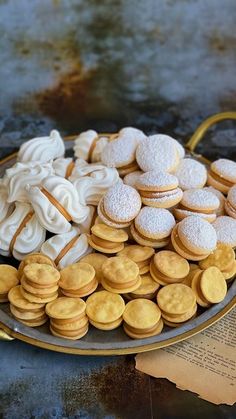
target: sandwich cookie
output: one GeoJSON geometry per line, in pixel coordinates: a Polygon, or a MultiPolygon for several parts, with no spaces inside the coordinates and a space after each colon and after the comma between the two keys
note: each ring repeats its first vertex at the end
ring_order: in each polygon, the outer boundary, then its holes
{"type": "Polygon", "coordinates": [[[207,181],[208,185],[209,185],[222,192],[225,194],[227,194],[230,188],[235,184],[236,184],[236,164],[234,161],[227,159],[220,159],[211,163],[207,181]]]}
{"type": "Polygon", "coordinates": [[[170,284],[160,289],[157,295],[157,303],[161,311],[161,314],[165,322],[166,320],[172,327],[172,323],[176,324],[184,323],[189,320],[195,315],[197,310],[196,297],[192,289],[186,285],[182,284],[170,284]]]}
{"type": "Polygon", "coordinates": [[[116,255],[119,256],[125,256],[129,258],[135,262],[138,266],[140,275],[142,275],[148,272],[149,272],[149,268],[151,259],[153,255],[155,252],[153,248],[147,246],[135,245],[128,245],[116,255]]]}
{"type": "Polygon", "coordinates": [[[65,296],[72,297],[84,297],[93,293],[96,289],[98,285],[98,282],[95,275],[95,270],[92,266],[87,263],[80,262],[75,264],[68,266],[60,271],[61,277],[59,283],[62,292],[65,296]]]}
{"type": "Polygon", "coordinates": [[[30,327],[35,327],[43,325],[48,319],[45,313],[45,304],[39,304],[30,302],[24,298],[21,292],[21,286],[17,286],[13,287],[10,291],[8,295],[10,303],[10,309],[11,313],[16,320],[30,327]]]}
{"type": "Polygon", "coordinates": [[[23,276],[23,271],[25,267],[26,266],[33,263],[46,264],[56,267],[55,264],[52,259],[47,256],[40,253],[32,253],[28,255],[20,262],[20,264],[18,268],[18,277],[20,281],[22,274],[23,276]]]}
{"type": "Polygon", "coordinates": [[[211,192],[216,195],[216,196],[219,200],[220,204],[217,210],[216,211],[216,216],[218,217],[224,215],[225,215],[225,205],[226,199],[222,192],[216,189],[211,186],[207,186],[209,187],[204,187],[203,190],[206,190],[211,192]]]}
{"type": "Polygon", "coordinates": [[[230,189],[228,193],[226,202],[225,203],[225,210],[228,215],[233,218],[236,219],[236,185],[231,188],[230,189]]]}
{"type": "Polygon", "coordinates": [[[58,282],[60,278],[60,273],[53,267],[47,264],[31,263],[33,264],[26,265],[23,271],[23,274],[21,278],[21,292],[25,299],[31,302],[36,303],[44,303],[44,304],[57,298],[58,294],[58,282]]]}
{"type": "Polygon", "coordinates": [[[172,232],[171,238],[174,249],[178,253],[183,257],[189,260],[198,261],[206,258],[209,254],[215,250],[217,243],[217,238],[215,230],[209,222],[197,216],[191,216],[185,218],[176,225],[172,232]]]}
{"type": "Polygon", "coordinates": [[[34,138],[22,144],[20,148],[17,156],[17,160],[21,162],[29,162],[33,161],[48,162],[64,155],[65,151],[65,147],[64,142],[57,130],[52,130],[49,136],[41,137],[34,138]]]}
{"type": "Polygon", "coordinates": [[[128,185],[136,189],[137,189],[136,184],[136,183],[140,176],[141,174],[142,176],[143,172],[144,171],[138,170],[135,171],[130,173],[126,175],[125,176],[123,179],[124,184],[128,185]]]}
{"type": "Polygon", "coordinates": [[[123,314],[124,326],[124,330],[126,334],[130,337],[134,339],[139,339],[154,336],[162,332],[163,326],[163,322],[161,319],[161,312],[157,305],[153,302],[149,300],[140,298],[139,299],[133,300],[127,303],[123,314]]]}
{"type": "Polygon", "coordinates": [[[116,139],[108,143],[104,148],[101,155],[101,159],[103,164],[108,167],[113,168],[117,168],[120,176],[122,177],[126,175],[139,169],[139,167],[136,161],[135,154],[137,146],[137,142],[134,137],[118,136],[116,139]]]}
{"type": "Polygon", "coordinates": [[[104,196],[100,201],[98,207],[98,214],[103,223],[107,224],[109,226],[117,228],[121,228],[128,227],[131,223],[133,219],[137,216],[141,208],[141,200],[140,196],[137,191],[133,188],[127,185],[120,183],[118,183],[112,187],[108,190],[104,196]]]}
{"type": "Polygon", "coordinates": [[[138,145],[142,140],[143,140],[147,138],[145,134],[140,130],[136,128],[132,127],[123,127],[118,133],[117,137],[120,138],[126,138],[128,142],[130,139],[135,140],[138,145]]]}
{"type": "Polygon", "coordinates": [[[201,301],[199,301],[199,295],[197,299],[198,304],[204,307],[208,307],[211,304],[218,303],[224,300],[227,292],[227,285],[224,277],[221,271],[215,266],[211,266],[205,270],[199,272],[196,276],[196,281],[197,285],[195,285],[195,278],[193,278],[192,285],[193,289],[198,287],[197,291],[201,297],[201,301]]]}
{"type": "Polygon", "coordinates": [[[190,189],[198,189],[202,188],[206,184],[207,178],[207,171],[205,166],[201,163],[193,159],[189,158],[184,158],[186,159],[181,160],[177,168],[173,174],[178,178],[179,183],[179,187],[184,191],[190,189]]]}
{"type": "Polygon", "coordinates": [[[217,217],[216,221],[212,224],[216,232],[217,238],[217,242],[219,243],[223,243],[227,244],[233,248],[235,248],[236,246],[236,220],[231,217],[227,216],[219,216],[221,217],[217,217]]]}
{"type": "Polygon", "coordinates": [[[178,179],[173,175],[163,172],[154,170],[140,175],[136,183],[136,187],[141,197],[143,204],[148,206],[160,208],[170,208],[177,204],[181,201],[183,194],[182,190],[178,186],[178,179]]]}
{"type": "Polygon", "coordinates": [[[8,196],[8,188],[4,182],[4,180],[2,179],[0,179],[0,223],[11,214],[14,208],[14,205],[7,202],[8,196]]]}
{"type": "Polygon", "coordinates": [[[71,228],[70,222],[73,221],[77,223],[83,222],[87,218],[89,211],[87,207],[80,203],[79,195],[71,182],[58,176],[50,176],[42,181],[41,187],[33,186],[26,186],[28,197],[42,226],[49,231],[56,234],[60,234],[68,232],[71,228]]]}
{"type": "Polygon", "coordinates": [[[143,207],[131,226],[131,233],[135,241],[141,245],[150,247],[155,248],[160,248],[166,246],[168,243],[170,238],[171,232],[175,225],[175,220],[173,215],[166,209],[159,208],[143,207]]]}
{"type": "Polygon", "coordinates": [[[27,203],[22,203],[16,202],[14,211],[0,223],[0,235],[1,239],[0,248],[0,254],[4,256],[10,256],[11,254],[18,260],[22,260],[27,254],[39,251],[43,242],[45,241],[46,231],[37,218],[31,205],[27,203]]]}
{"type": "Polygon", "coordinates": [[[229,272],[230,272],[234,269],[235,259],[235,254],[231,246],[227,244],[223,243],[218,243],[216,249],[205,259],[199,262],[199,264],[200,268],[204,270],[209,268],[210,267],[214,266],[218,268],[223,274],[229,272]]]}
{"type": "Polygon", "coordinates": [[[122,316],[125,309],[125,303],[123,299],[120,295],[109,292],[105,290],[103,291],[96,292],[87,298],[86,303],[86,313],[88,317],[89,321],[95,328],[106,331],[115,329],[115,328],[119,327],[123,320],[122,316]]]}
{"type": "Polygon", "coordinates": [[[53,236],[44,243],[41,248],[41,253],[47,256],[54,261],[55,265],[60,269],[77,262],[84,256],[89,253],[91,253],[92,249],[89,245],[87,235],[85,234],[80,234],[80,229],[74,226],[71,226],[71,230],[66,233],[53,236]]]}
{"type": "Polygon", "coordinates": [[[173,172],[177,167],[179,163],[180,158],[179,153],[172,140],[167,137],[169,136],[161,135],[154,135],[140,142],[137,148],[136,153],[136,159],[139,166],[144,172],[146,172],[154,170],[168,172],[173,172]]]}
{"type": "Polygon", "coordinates": [[[190,269],[188,261],[175,252],[166,250],[159,252],[155,254],[151,262],[150,267],[150,273],[154,281],[163,286],[174,283],[178,283],[183,282],[185,278],[189,273],[190,269]]]}
{"type": "Polygon", "coordinates": [[[113,293],[120,294],[132,292],[136,290],[141,284],[141,278],[140,278],[138,265],[130,259],[124,256],[116,256],[108,259],[103,263],[102,268],[103,279],[102,279],[101,283],[104,289],[113,293]]]}
{"type": "Polygon", "coordinates": [[[54,174],[54,171],[51,162],[44,163],[40,162],[27,162],[25,163],[17,162],[14,166],[6,170],[5,176],[5,180],[8,184],[8,197],[7,199],[10,204],[16,201],[23,202],[29,202],[26,190],[25,189],[26,185],[39,186],[45,178],[54,174]]]}
{"type": "Polygon", "coordinates": [[[174,208],[174,214],[176,219],[180,221],[189,216],[194,215],[198,216],[203,218],[211,223],[215,221],[216,217],[216,212],[219,207],[220,202],[216,195],[210,191],[203,189],[191,189],[184,191],[183,196],[177,208],[174,208]]]}
{"type": "Polygon", "coordinates": [[[12,266],[5,264],[1,264],[0,267],[0,301],[1,303],[9,301],[8,300],[8,292],[14,287],[18,285],[19,281],[17,273],[17,269],[12,266]]]}
{"type": "Polygon", "coordinates": [[[73,340],[81,339],[88,331],[89,325],[85,310],[86,310],[86,303],[82,299],[78,298],[59,297],[58,299],[46,305],[46,312],[50,319],[50,329],[51,333],[55,336],[73,340]]]}
{"type": "Polygon", "coordinates": [[[89,254],[80,259],[80,262],[82,262],[90,264],[95,270],[95,274],[96,278],[98,281],[100,283],[102,279],[102,266],[104,262],[108,259],[108,257],[102,254],[98,253],[93,253],[89,254]]]}
{"type": "Polygon", "coordinates": [[[93,130],[89,130],[81,133],[75,140],[73,150],[74,148],[74,153],[75,157],[82,159],[88,162],[101,162],[101,154],[103,149],[109,141],[109,137],[97,135],[99,134],[93,130]]]}
{"type": "Polygon", "coordinates": [[[160,286],[157,282],[153,280],[152,276],[148,273],[141,275],[141,283],[140,287],[133,292],[132,293],[124,294],[124,297],[128,299],[129,300],[140,298],[142,298],[151,300],[155,298],[158,290],[160,286]]]}
{"type": "Polygon", "coordinates": [[[124,242],[128,240],[128,234],[124,230],[111,227],[104,224],[95,224],[91,229],[91,234],[88,238],[88,242],[92,248],[98,251],[109,254],[116,253],[120,251],[124,248],[124,242]]]}
{"type": "Polygon", "coordinates": [[[206,308],[210,307],[210,304],[206,299],[203,294],[201,290],[200,283],[203,271],[204,270],[198,269],[197,269],[193,271],[191,282],[191,287],[195,295],[196,299],[198,305],[204,308],[206,308]]]}

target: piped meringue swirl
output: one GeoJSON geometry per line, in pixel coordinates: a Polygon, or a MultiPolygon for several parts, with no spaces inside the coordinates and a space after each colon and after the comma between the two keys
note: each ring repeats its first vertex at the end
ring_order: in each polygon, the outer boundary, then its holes
{"type": "Polygon", "coordinates": [[[52,130],[49,136],[41,137],[37,137],[30,140],[22,144],[19,150],[17,159],[21,162],[37,161],[46,162],[53,160],[64,155],[65,151],[65,147],[64,142],[57,130],[52,130]]]}

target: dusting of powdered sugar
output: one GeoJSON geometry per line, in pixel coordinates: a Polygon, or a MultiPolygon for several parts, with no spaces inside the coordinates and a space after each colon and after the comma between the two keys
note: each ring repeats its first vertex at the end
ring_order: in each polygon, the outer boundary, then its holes
{"type": "Polygon", "coordinates": [[[141,199],[139,193],[133,188],[120,182],[119,182],[110,188],[104,196],[104,209],[108,216],[113,220],[121,222],[131,221],[133,219],[137,216],[141,208],[141,199]]]}
{"type": "Polygon", "coordinates": [[[137,146],[137,142],[134,137],[127,138],[125,137],[118,137],[118,138],[110,142],[106,145],[102,151],[101,155],[101,159],[102,163],[108,167],[112,167],[119,168],[135,161],[135,154],[137,146]]]}
{"type": "Polygon", "coordinates": [[[178,225],[178,231],[180,238],[183,243],[187,245],[189,242],[193,246],[199,249],[203,249],[210,252],[214,250],[217,242],[217,238],[215,230],[209,222],[200,217],[193,215],[195,216],[190,216],[183,219],[178,225]]]}
{"type": "Polygon", "coordinates": [[[165,134],[158,134],[150,136],[150,138],[155,138],[155,140],[166,140],[171,141],[173,145],[176,149],[178,153],[180,159],[184,158],[185,154],[185,150],[183,146],[175,139],[172,137],[165,134]]]}
{"type": "Polygon", "coordinates": [[[204,165],[195,160],[190,158],[186,158],[186,159],[181,160],[179,165],[177,169],[174,173],[174,175],[178,178],[181,189],[185,190],[197,188],[202,188],[205,184],[207,180],[207,171],[204,165]]]}
{"type": "Polygon", "coordinates": [[[136,158],[137,162],[142,170],[146,172],[153,170],[165,171],[169,172],[174,170],[179,160],[179,154],[175,146],[173,146],[173,142],[167,138],[158,138],[158,135],[154,135],[142,141],[137,148],[136,153],[136,158]]]}
{"type": "Polygon", "coordinates": [[[236,184],[236,162],[233,161],[228,159],[218,159],[211,164],[211,170],[217,174],[221,177],[231,182],[235,182],[236,184]]]}
{"type": "Polygon", "coordinates": [[[229,190],[227,198],[230,204],[235,208],[236,208],[236,185],[234,186],[229,190]]]}
{"type": "Polygon", "coordinates": [[[138,215],[135,219],[135,225],[137,229],[146,236],[150,238],[160,238],[169,236],[172,230],[176,223],[173,215],[167,209],[148,207],[143,207],[138,215]]]}
{"type": "Polygon", "coordinates": [[[219,216],[212,224],[212,225],[216,232],[218,242],[223,243],[229,244],[230,246],[235,247],[236,245],[236,220],[228,216],[219,216]]]}
{"type": "Polygon", "coordinates": [[[132,186],[132,187],[137,189],[136,186],[136,182],[137,182],[139,178],[143,173],[141,170],[137,170],[137,171],[132,172],[126,175],[123,180],[126,185],[132,186]]]}
{"type": "Polygon", "coordinates": [[[203,189],[190,189],[185,191],[184,190],[183,196],[181,202],[181,204],[190,209],[217,209],[221,203],[215,194],[207,190],[203,189]]]}
{"type": "Polygon", "coordinates": [[[137,185],[139,187],[145,186],[150,187],[161,187],[159,188],[168,187],[166,188],[173,186],[175,189],[178,185],[178,181],[177,177],[166,172],[154,170],[145,173],[140,176],[138,180],[137,185]]]}

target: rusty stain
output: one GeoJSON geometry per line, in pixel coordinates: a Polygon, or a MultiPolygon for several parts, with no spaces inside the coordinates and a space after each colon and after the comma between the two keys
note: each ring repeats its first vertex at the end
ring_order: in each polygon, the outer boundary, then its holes
{"type": "Polygon", "coordinates": [[[209,44],[211,50],[215,51],[218,53],[222,54],[227,52],[231,50],[235,52],[236,44],[236,37],[234,36],[227,35],[223,34],[221,34],[217,31],[213,31],[209,36],[208,40],[209,44]]]}
{"type": "MultiPolygon", "coordinates": [[[[150,400],[149,377],[146,375],[135,370],[133,357],[126,357],[114,364],[106,366],[99,370],[92,371],[90,375],[84,376],[81,380],[69,379],[64,383],[61,396],[64,401],[65,414],[70,417],[78,413],[81,407],[91,413],[92,405],[96,411],[98,406],[102,406],[102,409],[106,415],[114,415],[115,418],[131,418],[134,413],[135,419],[139,419],[149,418],[151,409],[150,400]]],[[[98,414],[93,417],[99,418],[98,414]]]]}

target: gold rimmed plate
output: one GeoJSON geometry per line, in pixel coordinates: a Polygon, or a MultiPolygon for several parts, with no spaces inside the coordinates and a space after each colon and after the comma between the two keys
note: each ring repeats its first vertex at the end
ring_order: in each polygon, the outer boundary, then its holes
{"type": "MultiPolygon", "coordinates": [[[[231,310],[236,304],[236,278],[229,286],[226,298],[222,302],[211,307],[205,311],[201,310],[196,317],[178,328],[173,328],[165,327],[162,333],[159,335],[144,339],[134,340],[130,339],[124,332],[122,327],[112,331],[107,332],[98,330],[91,326],[87,335],[79,340],[73,341],[55,337],[51,335],[47,324],[37,328],[30,328],[16,321],[12,316],[9,309],[9,304],[0,304],[0,327],[3,331],[2,338],[7,339],[17,338],[30,344],[43,348],[65,353],[69,353],[81,355],[119,355],[143,352],[168,346],[177,343],[190,337],[202,331],[216,322],[231,310]]],[[[201,125],[188,143],[188,149],[196,160],[207,162],[205,158],[193,153],[195,147],[200,140],[207,129],[213,124],[221,120],[228,119],[236,119],[236,112],[230,112],[228,113],[215,115],[201,125]]],[[[16,153],[0,161],[0,176],[2,176],[6,168],[10,167],[16,162],[16,153]]],[[[66,143],[67,153],[71,155],[72,143],[73,137],[68,137],[66,143]]],[[[0,263],[9,263],[9,259],[0,256],[0,263]]],[[[16,261],[11,260],[12,262],[16,264],[16,261]]]]}

